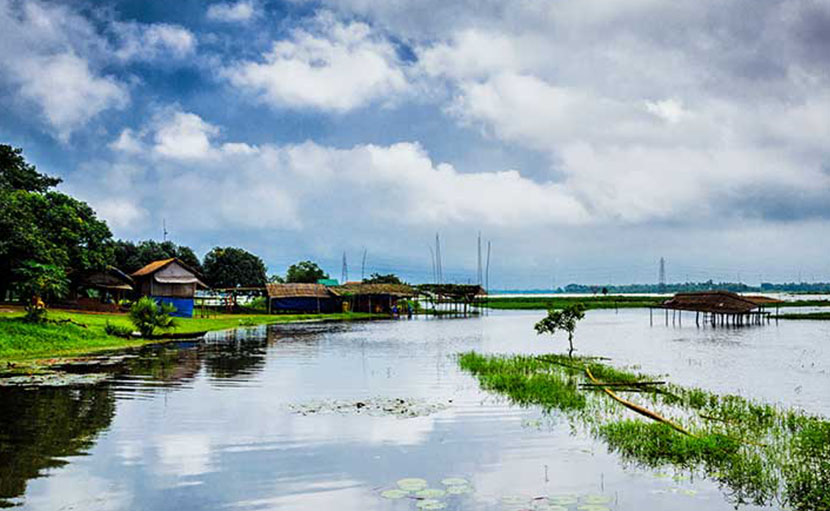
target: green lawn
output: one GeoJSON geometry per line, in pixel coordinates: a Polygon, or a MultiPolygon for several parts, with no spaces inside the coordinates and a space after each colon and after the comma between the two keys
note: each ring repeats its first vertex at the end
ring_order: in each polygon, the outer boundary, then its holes
{"type": "MultiPolygon", "coordinates": [[[[49,319],[58,321],[67,319],[86,326],[86,328],[70,323],[60,324],[29,324],[21,321],[22,313],[0,313],[0,362],[19,360],[77,355],[99,351],[137,346],[159,341],[135,339],[125,339],[108,335],[103,329],[107,322],[128,327],[132,326],[126,314],[95,314],[55,310],[49,312],[49,319]]],[[[309,321],[368,319],[379,316],[359,313],[342,314],[273,315],[255,314],[221,314],[208,318],[176,318],[178,325],[169,332],[184,333],[223,330],[244,326],[309,321]]]]}
{"type": "Polygon", "coordinates": [[[810,313],[790,313],[775,315],[772,316],[773,319],[794,320],[830,320],[830,312],[814,312],[810,313]]]}

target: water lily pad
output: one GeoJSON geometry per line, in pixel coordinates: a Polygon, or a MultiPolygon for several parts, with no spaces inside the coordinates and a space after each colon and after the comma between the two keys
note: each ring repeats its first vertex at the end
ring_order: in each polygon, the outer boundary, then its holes
{"type": "Polygon", "coordinates": [[[572,495],[558,495],[556,496],[552,496],[548,497],[548,501],[555,505],[566,506],[572,505],[577,503],[578,501],[577,497],[572,495]]]}
{"type": "Polygon", "coordinates": [[[607,506],[600,504],[584,504],[577,507],[578,511],[609,511],[609,508],[607,506]]]}
{"type": "Polygon", "coordinates": [[[442,497],[446,494],[446,491],[442,489],[431,488],[428,488],[415,492],[415,496],[422,498],[434,499],[442,497]]]}
{"type": "Polygon", "coordinates": [[[413,492],[419,491],[427,488],[428,484],[425,479],[417,478],[405,478],[397,481],[398,487],[403,490],[413,492]]]}
{"type": "Polygon", "coordinates": [[[447,486],[460,486],[467,485],[470,483],[466,479],[453,477],[447,477],[449,478],[441,479],[441,483],[447,486]]]}
{"type": "Polygon", "coordinates": [[[468,485],[456,485],[454,486],[448,486],[446,490],[447,494],[452,495],[458,495],[472,493],[474,489],[468,485]]]}
{"type": "Polygon", "coordinates": [[[446,508],[446,504],[436,499],[423,499],[425,500],[420,500],[416,503],[416,507],[423,510],[440,510],[446,508]]]}
{"type": "Polygon", "coordinates": [[[401,489],[389,489],[381,492],[381,496],[388,499],[400,499],[405,497],[409,495],[408,491],[401,489]]]}
{"type": "Polygon", "coordinates": [[[611,502],[611,498],[607,496],[601,495],[587,495],[582,498],[583,502],[587,504],[606,504],[611,502]]]}

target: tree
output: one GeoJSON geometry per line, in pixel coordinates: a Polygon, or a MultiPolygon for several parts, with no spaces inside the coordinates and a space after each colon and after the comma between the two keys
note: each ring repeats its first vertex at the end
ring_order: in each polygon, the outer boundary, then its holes
{"type": "Polygon", "coordinates": [[[169,329],[176,326],[174,319],[169,315],[176,310],[174,306],[170,304],[158,304],[151,298],[146,296],[141,298],[133,304],[130,310],[130,319],[139,331],[142,337],[147,338],[151,336],[156,329],[169,329]]]}
{"type": "Polygon", "coordinates": [[[559,329],[568,333],[569,349],[569,356],[571,356],[574,350],[573,345],[573,337],[577,322],[585,317],[585,307],[582,303],[577,303],[566,306],[562,309],[550,309],[547,316],[535,324],[534,328],[538,334],[548,333],[552,335],[559,329]]]}
{"type": "Polygon", "coordinates": [[[58,185],[63,180],[38,173],[35,166],[27,163],[22,154],[22,149],[0,143],[0,188],[11,190],[22,190],[28,192],[44,193],[49,189],[58,185]]]}
{"type": "Polygon", "coordinates": [[[266,267],[262,260],[257,256],[239,248],[229,247],[215,247],[204,256],[204,274],[206,279],[211,286],[217,288],[246,287],[264,287],[267,281],[266,267]]]}
{"type": "Polygon", "coordinates": [[[406,284],[399,277],[394,274],[386,274],[372,273],[369,278],[365,278],[363,281],[364,283],[375,284],[406,284]]]}
{"type": "Polygon", "coordinates": [[[56,266],[52,265],[42,264],[30,260],[24,262],[16,272],[18,274],[19,288],[22,294],[30,299],[26,306],[26,319],[30,321],[39,321],[44,318],[46,310],[45,302],[53,299],[62,297],[68,292],[68,280],[64,271],[56,266]]]}
{"type": "Polygon", "coordinates": [[[328,279],[329,275],[322,270],[317,264],[311,261],[301,261],[301,262],[291,265],[286,272],[286,282],[293,283],[315,283],[321,279],[328,279]]]}
{"type": "Polygon", "coordinates": [[[280,284],[285,283],[285,279],[281,276],[277,274],[273,274],[268,277],[268,283],[275,283],[280,284]]]}
{"type": "Polygon", "coordinates": [[[114,244],[114,254],[115,266],[126,273],[132,273],[152,262],[158,260],[173,258],[177,258],[190,267],[200,273],[204,272],[202,266],[194,252],[190,247],[177,245],[171,241],[157,242],[153,240],[147,240],[136,243],[125,240],[116,240],[114,244]]]}
{"type": "MultiPolygon", "coordinates": [[[[105,222],[97,219],[94,211],[85,203],[51,189],[62,180],[38,173],[33,166],[26,163],[21,150],[0,144],[0,299],[4,299],[9,288],[23,286],[20,271],[26,261],[53,266],[59,269],[77,283],[86,272],[105,268],[112,260],[111,234],[105,222]]],[[[25,295],[25,289],[18,290],[25,295]]]]}

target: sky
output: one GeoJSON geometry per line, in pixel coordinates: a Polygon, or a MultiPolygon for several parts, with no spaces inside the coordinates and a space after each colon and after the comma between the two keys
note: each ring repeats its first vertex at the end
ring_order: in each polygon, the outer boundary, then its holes
{"type": "Polygon", "coordinates": [[[491,244],[489,283],[492,288],[546,288],[568,284],[657,282],[659,257],[665,257],[667,280],[830,281],[830,0],[701,0],[689,3],[666,0],[390,0],[92,1],[0,0],[0,142],[19,146],[40,171],[64,178],[60,189],[90,203],[120,239],[162,239],[164,224],[172,241],[193,247],[201,256],[215,246],[239,246],[261,256],[273,274],[301,259],[313,259],[339,279],[345,252],[350,280],[359,278],[365,249],[365,274],[395,272],[414,282],[431,281],[435,234],[440,234],[444,281],[464,283],[477,280],[477,237],[491,244]]]}

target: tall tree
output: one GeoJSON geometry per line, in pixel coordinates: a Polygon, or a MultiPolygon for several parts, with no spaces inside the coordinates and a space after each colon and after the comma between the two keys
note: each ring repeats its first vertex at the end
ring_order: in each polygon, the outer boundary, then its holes
{"type": "Polygon", "coordinates": [[[4,299],[8,289],[21,281],[19,271],[28,262],[53,266],[76,282],[88,271],[104,268],[112,260],[111,234],[105,222],[97,219],[94,211],[85,203],[50,189],[61,182],[59,178],[54,178],[38,173],[35,167],[26,163],[21,150],[0,144],[0,299],[4,299]]]}
{"type": "Polygon", "coordinates": [[[260,258],[240,248],[228,247],[215,247],[204,256],[204,274],[206,279],[211,286],[217,288],[246,287],[264,287],[267,281],[266,266],[260,258]]]}
{"type": "Polygon", "coordinates": [[[373,273],[368,277],[363,280],[364,283],[373,284],[405,284],[397,275],[393,274],[385,274],[373,273]]]}
{"type": "Polygon", "coordinates": [[[585,307],[582,303],[577,303],[566,306],[562,309],[550,309],[546,317],[536,323],[534,327],[538,334],[548,333],[552,335],[560,330],[568,333],[569,349],[569,358],[574,351],[573,344],[573,338],[577,322],[583,319],[585,315],[585,307]]]}
{"type": "Polygon", "coordinates": [[[291,265],[286,272],[286,282],[293,283],[315,283],[321,279],[328,279],[329,275],[322,270],[317,264],[311,261],[301,261],[301,262],[291,265]]]}

